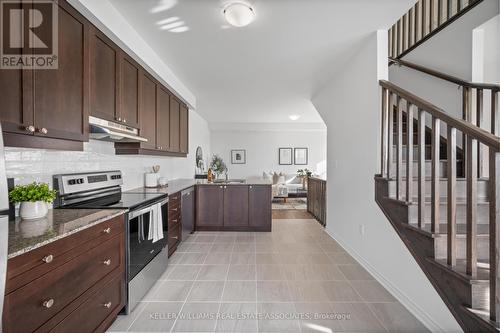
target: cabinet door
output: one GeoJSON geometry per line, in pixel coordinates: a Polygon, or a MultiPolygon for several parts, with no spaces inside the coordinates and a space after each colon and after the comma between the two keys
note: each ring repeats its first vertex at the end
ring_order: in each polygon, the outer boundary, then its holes
{"type": "Polygon", "coordinates": [[[157,87],[157,125],[157,144],[161,150],[169,151],[170,147],[170,96],[168,92],[162,86],[158,84],[157,87]]]}
{"type": "Polygon", "coordinates": [[[58,41],[59,45],[58,56],[58,70],[34,70],[34,107],[36,135],[47,137],[80,141],[88,141],[88,90],[86,86],[88,79],[86,74],[87,58],[85,54],[87,47],[87,28],[85,19],[71,7],[64,2],[60,2],[58,16],[58,41]]]}
{"type": "Polygon", "coordinates": [[[180,104],[172,95],[170,98],[170,152],[180,152],[180,104]]]}
{"type": "MultiPolygon", "coordinates": [[[[4,132],[31,134],[27,129],[27,127],[34,124],[31,96],[32,90],[32,70],[10,69],[0,69],[0,118],[4,132]]],[[[18,3],[15,7],[21,9],[23,3],[18,3]]],[[[18,31],[24,31],[20,21],[18,31]]]]}
{"type": "Polygon", "coordinates": [[[154,80],[146,73],[142,72],[140,77],[141,95],[141,107],[140,111],[141,115],[141,125],[140,132],[141,136],[147,138],[148,142],[141,145],[147,149],[157,149],[156,140],[156,84],[154,80]]]}
{"type": "Polygon", "coordinates": [[[183,105],[180,108],[180,152],[183,153],[187,154],[189,152],[188,143],[188,135],[189,131],[188,124],[189,111],[187,107],[183,105]]]}
{"type": "Polygon", "coordinates": [[[121,71],[120,75],[121,79],[121,87],[120,94],[121,98],[120,109],[120,113],[119,117],[124,124],[138,128],[139,126],[139,98],[138,94],[139,90],[139,75],[140,71],[138,65],[130,58],[124,55],[121,59],[121,71]]]}
{"type": "Polygon", "coordinates": [[[223,186],[211,185],[197,185],[196,202],[197,202],[196,209],[196,227],[223,227],[224,207],[224,191],[223,186]]]}
{"type": "Polygon", "coordinates": [[[117,120],[118,116],[117,108],[118,100],[118,78],[119,74],[118,55],[118,48],[106,37],[102,33],[95,29],[91,29],[90,38],[90,71],[91,79],[90,83],[91,109],[90,111],[91,115],[111,121],[117,120]]]}
{"type": "Polygon", "coordinates": [[[231,185],[227,186],[224,186],[224,227],[248,227],[249,219],[248,214],[248,210],[249,190],[247,185],[231,185]]]}
{"type": "Polygon", "coordinates": [[[271,186],[250,185],[249,188],[249,226],[255,228],[266,230],[271,230],[271,219],[272,221],[271,213],[272,211],[271,186]]]}

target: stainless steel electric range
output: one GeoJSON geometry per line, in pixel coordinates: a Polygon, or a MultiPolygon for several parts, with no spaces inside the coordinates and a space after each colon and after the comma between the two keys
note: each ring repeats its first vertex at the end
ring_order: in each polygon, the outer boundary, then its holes
{"type": "Polygon", "coordinates": [[[164,272],[168,263],[168,251],[167,247],[168,233],[168,198],[165,194],[151,193],[132,193],[122,192],[121,186],[123,183],[121,171],[107,171],[72,174],[61,174],[52,176],[54,187],[58,192],[53,208],[69,208],[112,209],[121,208],[128,209],[126,221],[126,258],[127,266],[126,271],[128,284],[127,293],[127,304],[122,313],[130,313],[164,272]],[[162,239],[155,238],[151,239],[150,229],[154,213],[157,225],[161,224],[163,235],[162,239]]]}

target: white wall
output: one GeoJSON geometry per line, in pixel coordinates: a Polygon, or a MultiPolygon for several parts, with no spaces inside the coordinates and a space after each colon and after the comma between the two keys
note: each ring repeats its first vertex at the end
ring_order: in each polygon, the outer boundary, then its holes
{"type": "Polygon", "coordinates": [[[174,157],[136,156],[115,155],[113,143],[93,140],[85,144],[84,152],[76,152],[6,147],[5,152],[7,177],[15,177],[16,183],[27,183],[33,181],[41,181],[51,183],[53,174],[111,170],[121,170],[124,175],[124,190],[136,188],[144,185],[144,172],[151,171],[151,166],[157,164],[161,166],[160,174],[168,179],[183,178],[193,178],[195,169],[195,154],[197,146],[201,146],[206,157],[210,156],[210,133],[207,122],[194,111],[190,111],[189,136],[189,153],[187,158],[174,157]]]}
{"type": "Polygon", "coordinates": [[[244,178],[254,176],[261,176],[264,171],[283,172],[289,174],[295,174],[298,169],[307,168],[312,171],[323,173],[326,171],[326,130],[317,129],[313,130],[288,130],[284,129],[278,130],[255,130],[242,129],[236,130],[212,130],[211,137],[211,141],[212,153],[221,155],[229,169],[228,176],[232,178],[244,178]],[[280,147],[287,148],[308,148],[308,165],[279,165],[278,150],[280,147]],[[246,149],[246,164],[231,164],[231,156],[230,154],[232,149],[246,149]]]}
{"type": "Polygon", "coordinates": [[[418,318],[434,332],[458,332],[462,330],[415,261],[374,200],[374,175],[378,172],[379,154],[380,91],[377,80],[387,75],[387,68],[378,68],[379,64],[386,66],[387,52],[387,31],[381,31],[362,40],[362,46],[359,51],[341,71],[337,73],[332,81],[315,95],[312,101],[326,123],[328,130],[328,158],[327,162],[328,174],[327,190],[328,210],[327,231],[365,266],[388,290],[418,318]],[[360,232],[362,226],[365,233],[360,232]]]}

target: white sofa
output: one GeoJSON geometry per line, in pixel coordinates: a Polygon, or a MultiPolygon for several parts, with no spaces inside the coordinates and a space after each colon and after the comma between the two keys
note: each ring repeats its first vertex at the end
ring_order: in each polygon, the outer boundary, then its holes
{"type": "Polygon", "coordinates": [[[273,197],[281,197],[294,196],[297,194],[298,190],[303,189],[303,184],[302,179],[295,174],[288,174],[278,173],[264,172],[262,177],[273,181],[272,189],[273,197]]]}

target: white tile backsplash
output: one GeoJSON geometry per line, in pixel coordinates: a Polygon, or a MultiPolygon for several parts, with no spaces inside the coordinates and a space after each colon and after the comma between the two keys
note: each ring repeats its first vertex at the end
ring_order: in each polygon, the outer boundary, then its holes
{"type": "Polygon", "coordinates": [[[15,184],[24,184],[34,181],[52,183],[53,174],[113,170],[122,170],[124,182],[123,190],[139,187],[144,185],[144,173],[151,171],[151,167],[157,164],[161,166],[160,174],[168,179],[185,178],[193,178],[195,167],[193,152],[188,158],[149,156],[137,156],[115,155],[113,143],[91,140],[84,144],[84,152],[60,151],[6,147],[5,153],[7,177],[15,178],[15,184]]]}

